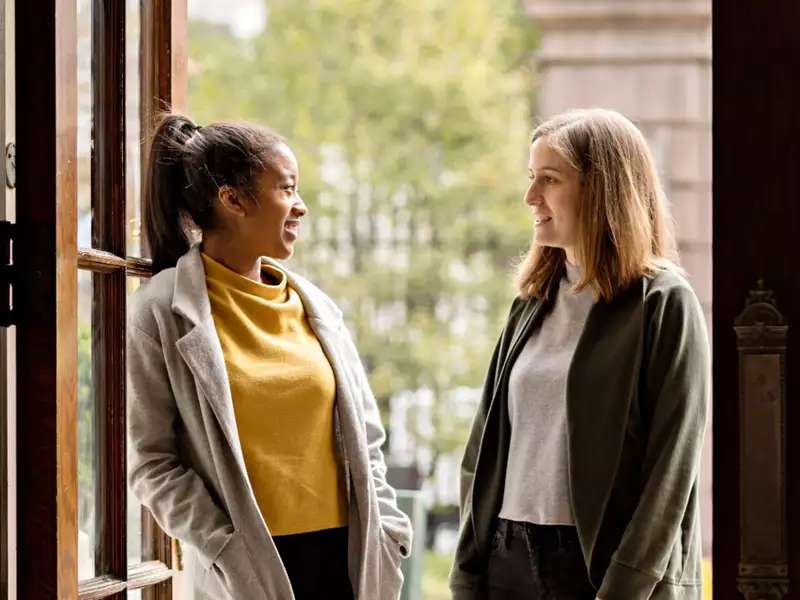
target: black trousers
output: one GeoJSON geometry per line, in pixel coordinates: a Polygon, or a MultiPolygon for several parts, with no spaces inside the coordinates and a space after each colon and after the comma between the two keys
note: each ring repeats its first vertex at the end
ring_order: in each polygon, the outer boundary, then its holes
{"type": "Polygon", "coordinates": [[[487,584],[488,600],[595,600],[596,591],[590,582],[575,527],[556,525],[539,525],[498,519],[492,542],[492,548],[488,563],[487,584]]]}
{"type": "Polygon", "coordinates": [[[291,535],[272,536],[288,574],[296,600],[317,600],[321,599],[342,600],[353,600],[354,597],[348,575],[348,528],[345,527],[291,535]]]}

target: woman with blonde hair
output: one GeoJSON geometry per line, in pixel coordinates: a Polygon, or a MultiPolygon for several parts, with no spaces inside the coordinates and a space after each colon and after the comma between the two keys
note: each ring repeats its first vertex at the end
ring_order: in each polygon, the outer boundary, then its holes
{"type": "Polygon", "coordinates": [[[201,127],[181,115],[165,115],[154,134],[148,165],[142,216],[156,274],[134,294],[128,326],[128,387],[129,482],[134,493],[168,534],[184,542],[196,558],[192,577],[196,600],[397,600],[403,583],[399,564],[411,545],[410,521],[398,508],[394,491],[388,483],[381,447],[385,437],[376,403],[340,310],[321,290],[280,263],[292,255],[307,208],[299,193],[300,173],[295,156],[283,137],[255,124],[220,122],[201,127]],[[183,224],[189,219],[203,232],[200,243],[192,243],[183,224]]]}
{"type": "Polygon", "coordinates": [[[701,598],[700,531],[698,508],[698,475],[709,385],[709,349],[702,309],[678,265],[668,213],[651,154],[640,131],[622,115],[605,109],[575,110],[551,118],[535,129],[530,150],[530,183],[524,199],[533,212],[533,242],[517,276],[518,294],[491,360],[482,397],[463,458],[461,482],[461,531],[450,582],[454,599],[663,600],[695,600],[701,598]]]}

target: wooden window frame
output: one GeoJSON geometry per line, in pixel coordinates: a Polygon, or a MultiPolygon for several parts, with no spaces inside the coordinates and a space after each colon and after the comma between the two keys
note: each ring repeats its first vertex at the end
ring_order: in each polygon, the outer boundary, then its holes
{"type": "MultiPolygon", "coordinates": [[[[17,3],[15,21],[15,56],[26,58],[16,70],[16,130],[21,133],[18,145],[17,221],[21,234],[16,245],[21,278],[17,348],[18,448],[17,525],[19,533],[17,576],[20,599],[124,599],[128,590],[141,589],[146,600],[169,600],[172,596],[172,544],[143,509],[142,536],[142,563],[127,565],[127,511],[125,355],[126,278],[151,276],[149,259],[127,256],[125,194],[125,0],[93,0],[92,35],[93,106],[92,199],[92,248],[77,248],[77,18],[75,0],[39,0],[33,3],[17,3]],[[96,577],[78,583],[77,536],[77,270],[93,272],[93,407],[95,419],[96,518],[99,526],[95,559],[96,577]]],[[[184,107],[186,94],[186,0],[141,0],[140,77],[142,139],[149,140],[157,111],[176,105],[184,107]]]]}
{"type": "Polygon", "coordinates": [[[76,383],[77,361],[77,178],[76,167],[77,130],[76,57],[76,3],[44,0],[34,3],[18,2],[15,7],[15,51],[16,123],[18,155],[16,213],[18,236],[15,242],[15,261],[21,275],[14,297],[25,299],[18,304],[17,345],[17,457],[18,597],[33,600],[49,598],[67,599],[77,597],[77,466],[76,383]]]}

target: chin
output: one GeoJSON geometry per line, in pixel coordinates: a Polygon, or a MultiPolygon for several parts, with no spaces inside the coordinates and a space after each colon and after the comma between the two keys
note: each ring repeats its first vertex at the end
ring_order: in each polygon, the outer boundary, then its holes
{"type": "Polygon", "coordinates": [[[294,251],[292,247],[281,247],[279,248],[272,248],[267,251],[263,252],[262,255],[276,260],[284,260],[289,258],[293,255],[294,251]]]}
{"type": "Polygon", "coordinates": [[[543,248],[564,249],[564,245],[558,242],[550,240],[545,240],[535,239],[534,241],[535,245],[543,248]]]}

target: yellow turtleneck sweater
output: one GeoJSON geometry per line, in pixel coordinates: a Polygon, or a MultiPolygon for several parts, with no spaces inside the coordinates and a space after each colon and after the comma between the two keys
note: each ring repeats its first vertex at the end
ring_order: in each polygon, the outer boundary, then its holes
{"type": "Polygon", "coordinates": [[[346,498],[337,463],[334,425],[335,381],[332,369],[306,318],[303,305],[296,291],[288,286],[285,273],[268,265],[262,266],[266,280],[278,282],[273,285],[256,282],[233,271],[203,253],[207,287],[213,316],[225,359],[239,435],[249,478],[262,514],[273,535],[286,535],[344,526],[347,522],[346,498]]]}

